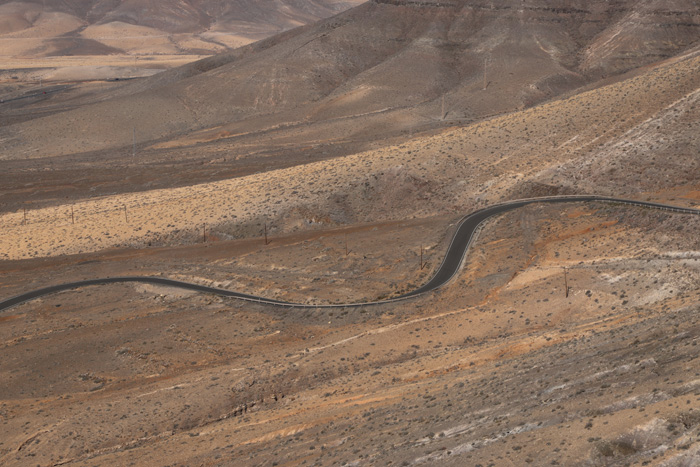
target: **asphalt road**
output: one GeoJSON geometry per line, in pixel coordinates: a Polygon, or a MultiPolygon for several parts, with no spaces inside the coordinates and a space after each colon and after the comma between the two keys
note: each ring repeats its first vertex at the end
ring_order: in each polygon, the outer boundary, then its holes
{"type": "Polygon", "coordinates": [[[634,206],[658,209],[681,213],[700,215],[700,210],[648,202],[597,196],[568,196],[517,200],[491,206],[471,213],[460,221],[442,262],[433,277],[425,284],[417,289],[395,298],[372,302],[342,304],[314,305],[291,303],[218,288],[159,277],[147,277],[137,276],[102,278],[59,284],[27,292],[0,302],[0,311],[4,310],[39,297],[58,292],[87,286],[117,283],[136,282],[168,286],[278,306],[306,308],[327,308],[356,307],[381,304],[404,300],[433,291],[447,284],[460,270],[470,246],[481,224],[490,217],[534,203],[601,202],[625,204],[634,206]]]}

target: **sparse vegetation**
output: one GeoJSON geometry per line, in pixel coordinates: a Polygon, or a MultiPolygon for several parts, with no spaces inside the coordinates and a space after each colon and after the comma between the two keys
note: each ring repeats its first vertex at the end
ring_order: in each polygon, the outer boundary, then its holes
{"type": "MultiPolygon", "coordinates": [[[[58,72],[22,69],[11,59],[0,64],[0,165],[0,299],[58,282],[105,276],[160,275],[314,306],[291,310],[145,284],[114,284],[67,291],[22,304],[0,315],[0,465],[36,465],[693,465],[700,452],[700,371],[697,364],[700,335],[700,217],[612,204],[531,205],[489,220],[482,227],[459,276],[435,293],[396,303],[330,310],[313,305],[395,297],[425,282],[439,264],[457,220],[471,210],[513,198],[594,192],[693,207],[700,203],[698,159],[700,64],[696,6],[691,2],[582,2],[575,8],[547,0],[450,3],[428,1],[380,0],[326,21],[140,80],[104,82],[106,67],[79,84],[58,72]]],[[[71,13],[47,17],[33,3],[11,2],[0,6],[0,25],[15,24],[2,43],[60,26],[48,49],[30,44],[36,54],[93,46],[105,33],[143,31],[139,25],[104,21],[92,26],[71,13]]],[[[103,46],[150,54],[157,46],[178,54],[229,47],[234,39],[176,34],[149,42],[134,38],[104,39],[103,46]]],[[[172,56],[111,56],[105,65],[133,68],[132,73],[167,65],[172,56]]],[[[60,68],[89,58],[43,58],[60,68]]]]}

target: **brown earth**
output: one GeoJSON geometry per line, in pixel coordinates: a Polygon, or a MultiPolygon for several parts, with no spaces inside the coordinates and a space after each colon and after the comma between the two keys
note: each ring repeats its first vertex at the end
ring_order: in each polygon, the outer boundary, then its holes
{"type": "MultiPolygon", "coordinates": [[[[4,464],[147,464],[274,465],[321,464],[525,464],[604,465],[648,462],[681,465],[698,454],[699,405],[697,357],[700,265],[699,218],[634,208],[584,205],[561,208],[532,206],[491,221],[479,238],[462,276],[441,292],[400,305],[334,310],[285,310],[150,286],[107,286],[62,293],[17,307],[5,315],[0,327],[7,358],[3,364],[1,453],[4,464]],[[564,268],[570,290],[566,298],[564,268]]],[[[399,224],[384,224],[276,238],[266,247],[261,239],[210,243],[187,247],[118,251],[47,260],[24,260],[3,274],[3,290],[10,293],[41,285],[47,273],[68,280],[101,275],[156,274],[167,267],[168,275],[295,300],[311,294],[324,300],[377,298],[377,294],[423,281],[416,256],[421,243],[431,246],[428,262],[435,262],[444,246],[446,219],[427,219],[399,224]],[[343,254],[346,232],[352,253],[343,254]]]]}
{"type": "Polygon", "coordinates": [[[410,139],[399,144],[324,161],[296,165],[271,171],[262,157],[248,171],[264,171],[215,182],[65,201],[65,196],[80,197],[80,190],[106,183],[102,177],[120,175],[121,190],[132,189],[131,175],[137,172],[142,184],[170,183],[160,178],[171,170],[184,180],[238,167],[235,152],[200,166],[193,162],[160,160],[146,173],[142,164],[132,158],[95,165],[73,183],[55,183],[71,173],[71,167],[60,168],[56,174],[33,159],[17,164],[19,174],[10,178],[4,200],[10,211],[1,216],[4,227],[0,255],[8,259],[69,254],[119,246],[145,246],[189,236],[206,226],[229,239],[261,235],[264,222],[276,233],[310,228],[471,212],[474,208],[507,199],[554,194],[596,194],[667,201],[686,206],[697,206],[698,164],[700,58],[695,52],[682,59],[659,65],[632,78],[527,110],[494,118],[477,124],[410,139]],[[21,203],[27,195],[42,198],[41,208],[21,203]],[[35,176],[45,173],[43,184],[35,176]]]}
{"type": "Polygon", "coordinates": [[[122,2],[110,2],[91,0],[76,2],[45,2],[36,0],[14,1],[2,0],[0,4],[0,40],[3,44],[3,55],[27,58],[62,56],[113,54],[191,54],[208,55],[244,45],[298,26],[315,22],[319,19],[331,16],[358,4],[357,0],[274,1],[265,0],[228,2],[177,0],[154,1],[146,0],[134,0],[122,2]]]}
{"type": "Polygon", "coordinates": [[[78,2],[11,1],[1,0],[0,5],[0,97],[3,101],[52,89],[51,85],[62,84],[72,87],[99,82],[150,76],[156,73],[254,42],[293,28],[315,22],[357,5],[359,0],[337,1],[332,0],[292,1],[247,0],[233,2],[176,0],[160,1],[133,0],[121,2],[87,0],[78,2]]]}
{"type": "MultiPolygon", "coordinates": [[[[374,300],[400,294],[425,282],[440,262],[457,219],[473,209],[508,199],[557,194],[593,193],[700,207],[700,58],[697,5],[692,1],[537,2],[372,2],[325,21],[141,80],[57,80],[41,87],[8,74],[1,111],[0,194],[0,298],[65,281],[124,275],[161,275],[275,298],[314,304],[374,300]]],[[[159,287],[130,284],[88,287],[44,297],[0,313],[0,464],[7,465],[696,465],[700,454],[700,324],[700,217],[611,204],[532,205],[490,220],[483,228],[458,277],[440,291],[405,302],[370,307],[285,309],[159,287]]]]}
{"type": "MultiPolygon", "coordinates": [[[[528,107],[609,77],[672,57],[697,45],[700,36],[700,19],[695,2],[591,1],[582,9],[570,1],[534,0],[524,7],[521,1],[508,0],[495,7],[492,2],[369,2],[328,19],[150,78],[127,83],[118,89],[68,101],[78,107],[52,116],[40,112],[35,119],[0,128],[4,159],[40,158],[97,151],[102,158],[133,144],[135,127],[139,145],[169,148],[172,156],[179,154],[177,149],[214,141],[221,147],[246,145],[247,138],[274,143],[292,137],[295,143],[342,142],[352,138],[368,142],[408,132],[472,121],[528,107]]],[[[36,110],[50,108],[53,99],[65,99],[61,91],[37,103],[36,110]]]]}

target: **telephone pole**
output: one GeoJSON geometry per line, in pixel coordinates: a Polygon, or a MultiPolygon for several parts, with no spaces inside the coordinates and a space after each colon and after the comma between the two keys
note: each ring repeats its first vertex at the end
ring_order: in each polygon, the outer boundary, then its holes
{"type": "Polygon", "coordinates": [[[488,86],[487,75],[487,70],[489,58],[488,55],[484,60],[483,82],[483,90],[486,90],[488,86]]]}

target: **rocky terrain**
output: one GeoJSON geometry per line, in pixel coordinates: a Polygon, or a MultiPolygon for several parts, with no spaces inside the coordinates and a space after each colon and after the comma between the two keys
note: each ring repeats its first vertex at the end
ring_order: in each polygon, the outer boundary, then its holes
{"type": "MultiPolygon", "coordinates": [[[[477,208],[515,198],[590,193],[700,208],[700,8],[692,1],[505,1],[501,2],[373,1],[310,25],[142,79],[50,84],[44,91],[30,83],[8,84],[0,108],[0,299],[57,283],[109,276],[163,276],[306,304],[308,308],[290,309],[147,285],[127,284],[86,287],[35,299],[0,314],[0,465],[489,465],[692,466],[700,460],[700,236],[700,216],[606,203],[532,205],[493,218],[484,225],[457,278],[436,292],[398,303],[329,309],[314,305],[378,300],[398,295],[425,283],[438,266],[459,218],[477,208]]],[[[209,24],[187,9],[195,2],[126,2],[89,20],[100,27],[124,20],[125,8],[159,8],[182,14],[182,34],[209,24]]],[[[339,8],[348,4],[314,3],[315,7],[339,8]]],[[[157,29],[164,22],[133,25],[157,29]]]]}

